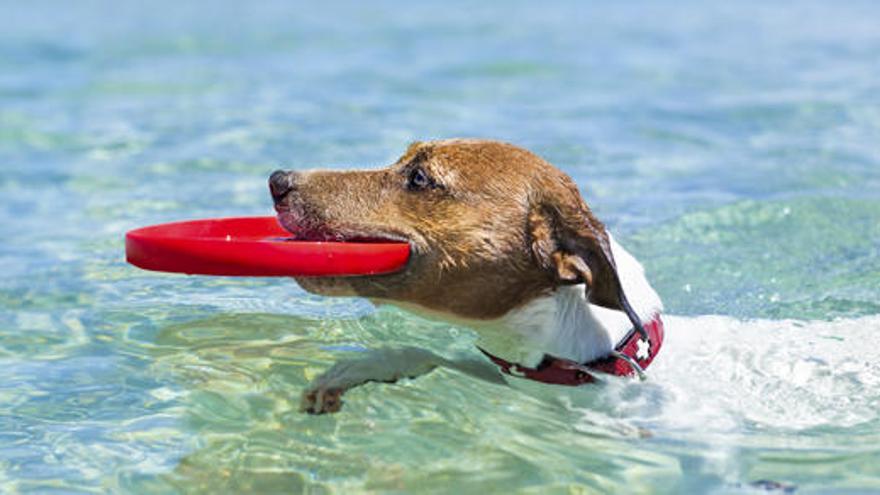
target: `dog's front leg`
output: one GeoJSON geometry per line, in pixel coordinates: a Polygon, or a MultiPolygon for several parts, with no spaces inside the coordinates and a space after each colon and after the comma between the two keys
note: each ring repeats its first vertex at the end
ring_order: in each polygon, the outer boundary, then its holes
{"type": "Polygon", "coordinates": [[[470,359],[450,360],[437,355],[429,351],[412,347],[372,350],[360,358],[338,362],[312,382],[302,394],[301,403],[301,410],[311,414],[333,413],[339,411],[343,403],[341,397],[347,390],[369,382],[393,383],[402,378],[413,378],[427,373],[440,366],[448,367],[496,383],[505,383],[497,369],[483,361],[470,359]]]}

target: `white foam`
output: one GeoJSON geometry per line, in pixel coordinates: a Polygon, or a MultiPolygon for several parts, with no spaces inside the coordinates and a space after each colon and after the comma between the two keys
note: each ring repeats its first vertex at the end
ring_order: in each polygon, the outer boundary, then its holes
{"type": "Polygon", "coordinates": [[[763,429],[795,431],[821,427],[846,428],[877,420],[880,413],[880,314],[861,318],[830,321],[762,320],[744,321],[722,316],[685,317],[665,316],[666,338],[661,352],[649,370],[649,381],[645,383],[628,380],[611,380],[604,393],[595,396],[617,417],[626,418],[663,430],[699,435],[740,433],[763,429]]]}

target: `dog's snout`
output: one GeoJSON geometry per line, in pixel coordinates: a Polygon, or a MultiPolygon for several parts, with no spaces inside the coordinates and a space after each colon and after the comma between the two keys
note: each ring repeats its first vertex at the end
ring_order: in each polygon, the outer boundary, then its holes
{"type": "Polygon", "coordinates": [[[293,172],[289,172],[282,170],[277,170],[270,175],[269,182],[269,186],[272,197],[277,202],[284,198],[294,187],[294,181],[293,172]]]}

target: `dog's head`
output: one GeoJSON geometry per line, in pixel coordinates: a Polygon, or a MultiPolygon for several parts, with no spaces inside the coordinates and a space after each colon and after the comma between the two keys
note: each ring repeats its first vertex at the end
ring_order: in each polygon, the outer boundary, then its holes
{"type": "Polygon", "coordinates": [[[307,290],[324,295],[353,295],[400,303],[467,319],[489,319],[499,317],[533,298],[548,293],[560,285],[586,283],[589,300],[595,304],[630,312],[617,275],[605,227],[591,213],[571,178],[531,152],[506,143],[478,140],[450,140],[412,144],[392,166],[376,170],[344,171],[274,172],[269,181],[280,223],[302,240],[392,240],[409,242],[412,254],[404,271],[376,276],[302,278],[296,280],[307,290]]]}

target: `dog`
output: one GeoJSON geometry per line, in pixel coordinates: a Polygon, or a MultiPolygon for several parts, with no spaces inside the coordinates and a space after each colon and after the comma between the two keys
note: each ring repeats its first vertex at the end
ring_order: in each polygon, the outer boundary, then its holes
{"type": "Polygon", "coordinates": [[[622,247],[593,214],[570,177],[535,154],[508,143],[473,138],[413,143],[395,163],[382,169],[347,171],[276,171],[270,175],[269,186],[280,224],[298,239],[314,241],[396,241],[409,243],[411,255],[403,271],[375,276],[295,278],[307,292],[328,296],[361,296],[379,304],[389,303],[423,315],[472,327],[479,335],[479,359],[450,359],[416,348],[376,350],[359,359],[339,362],[314,381],[302,395],[302,410],[316,415],[340,410],[344,392],[369,381],[386,382],[422,375],[441,365],[492,381],[503,383],[507,377],[518,377],[559,385],[579,385],[596,381],[602,373],[640,376],[659,350],[663,340],[662,303],[637,260],[622,247]]]}

